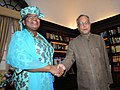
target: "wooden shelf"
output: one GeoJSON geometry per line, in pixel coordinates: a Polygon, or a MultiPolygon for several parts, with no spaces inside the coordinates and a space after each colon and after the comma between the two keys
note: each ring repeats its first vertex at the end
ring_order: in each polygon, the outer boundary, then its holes
{"type": "Polygon", "coordinates": [[[102,20],[91,24],[92,30],[91,32],[97,34],[102,35],[104,39],[106,45],[106,49],[110,49],[108,51],[109,58],[111,61],[110,60],[111,64],[111,67],[114,84],[119,85],[120,85],[120,51],[118,49],[120,45],[120,14],[117,15],[103,20],[102,20]]]}

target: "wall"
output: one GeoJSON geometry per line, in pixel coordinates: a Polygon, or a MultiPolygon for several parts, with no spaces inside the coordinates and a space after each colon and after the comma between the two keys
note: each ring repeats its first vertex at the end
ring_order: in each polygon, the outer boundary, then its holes
{"type": "Polygon", "coordinates": [[[120,5],[119,7],[120,0],[34,0],[36,1],[32,0],[26,0],[26,2],[30,5],[34,5],[38,6],[45,15],[45,20],[50,21],[54,23],[68,27],[74,29],[76,28],[76,21],[75,21],[76,19],[79,15],[84,13],[85,14],[89,15],[91,17],[91,21],[94,22],[98,21],[99,20],[105,19],[105,18],[113,16],[119,14],[120,10],[120,5]]]}

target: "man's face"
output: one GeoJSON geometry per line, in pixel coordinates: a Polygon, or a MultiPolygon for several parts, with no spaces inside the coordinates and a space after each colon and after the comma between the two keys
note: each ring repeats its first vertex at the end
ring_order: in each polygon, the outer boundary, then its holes
{"type": "Polygon", "coordinates": [[[78,28],[81,34],[85,34],[85,35],[90,33],[90,27],[91,25],[89,19],[85,16],[83,16],[79,18],[78,28]]]}

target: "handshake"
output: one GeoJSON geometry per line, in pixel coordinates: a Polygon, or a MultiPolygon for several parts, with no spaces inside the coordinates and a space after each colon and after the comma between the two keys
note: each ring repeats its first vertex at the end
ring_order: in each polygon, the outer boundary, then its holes
{"type": "Polygon", "coordinates": [[[55,76],[60,77],[64,72],[66,68],[65,67],[63,64],[58,64],[56,65],[50,66],[50,72],[55,76]]]}

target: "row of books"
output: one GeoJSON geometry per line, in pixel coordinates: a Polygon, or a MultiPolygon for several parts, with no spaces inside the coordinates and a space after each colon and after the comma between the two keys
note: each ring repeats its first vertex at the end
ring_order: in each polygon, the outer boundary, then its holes
{"type": "Polygon", "coordinates": [[[54,57],[54,64],[57,65],[55,64],[60,64],[63,59],[65,58],[63,57],[54,57]]]}
{"type": "Polygon", "coordinates": [[[105,37],[116,34],[120,33],[120,27],[117,27],[117,29],[114,29],[102,32],[101,34],[104,38],[105,37]]]}
{"type": "Polygon", "coordinates": [[[109,32],[109,35],[113,35],[119,33],[120,33],[120,28],[119,26],[117,30],[115,29],[107,31],[109,32]]]}
{"type": "Polygon", "coordinates": [[[46,37],[47,39],[51,39],[55,40],[68,42],[74,38],[71,37],[63,36],[56,34],[46,33],[46,37]]]}
{"type": "Polygon", "coordinates": [[[120,52],[120,45],[116,46],[111,46],[112,53],[115,53],[120,52]]]}
{"type": "Polygon", "coordinates": [[[119,67],[117,66],[113,68],[114,72],[120,72],[120,65],[119,67]]]}
{"type": "Polygon", "coordinates": [[[113,56],[113,62],[120,62],[120,56],[113,56]]]}
{"type": "Polygon", "coordinates": [[[111,39],[110,37],[111,44],[113,44],[120,43],[120,37],[112,37],[111,39]]]}
{"type": "Polygon", "coordinates": [[[107,38],[105,41],[106,46],[109,46],[113,44],[119,44],[120,42],[120,37],[110,37],[112,38],[107,38]]]}
{"type": "Polygon", "coordinates": [[[67,50],[68,46],[69,45],[59,44],[51,43],[51,45],[52,45],[54,49],[63,50],[67,50]]]}
{"type": "Polygon", "coordinates": [[[114,64],[113,68],[114,72],[120,72],[120,62],[118,62],[114,64]]]}

